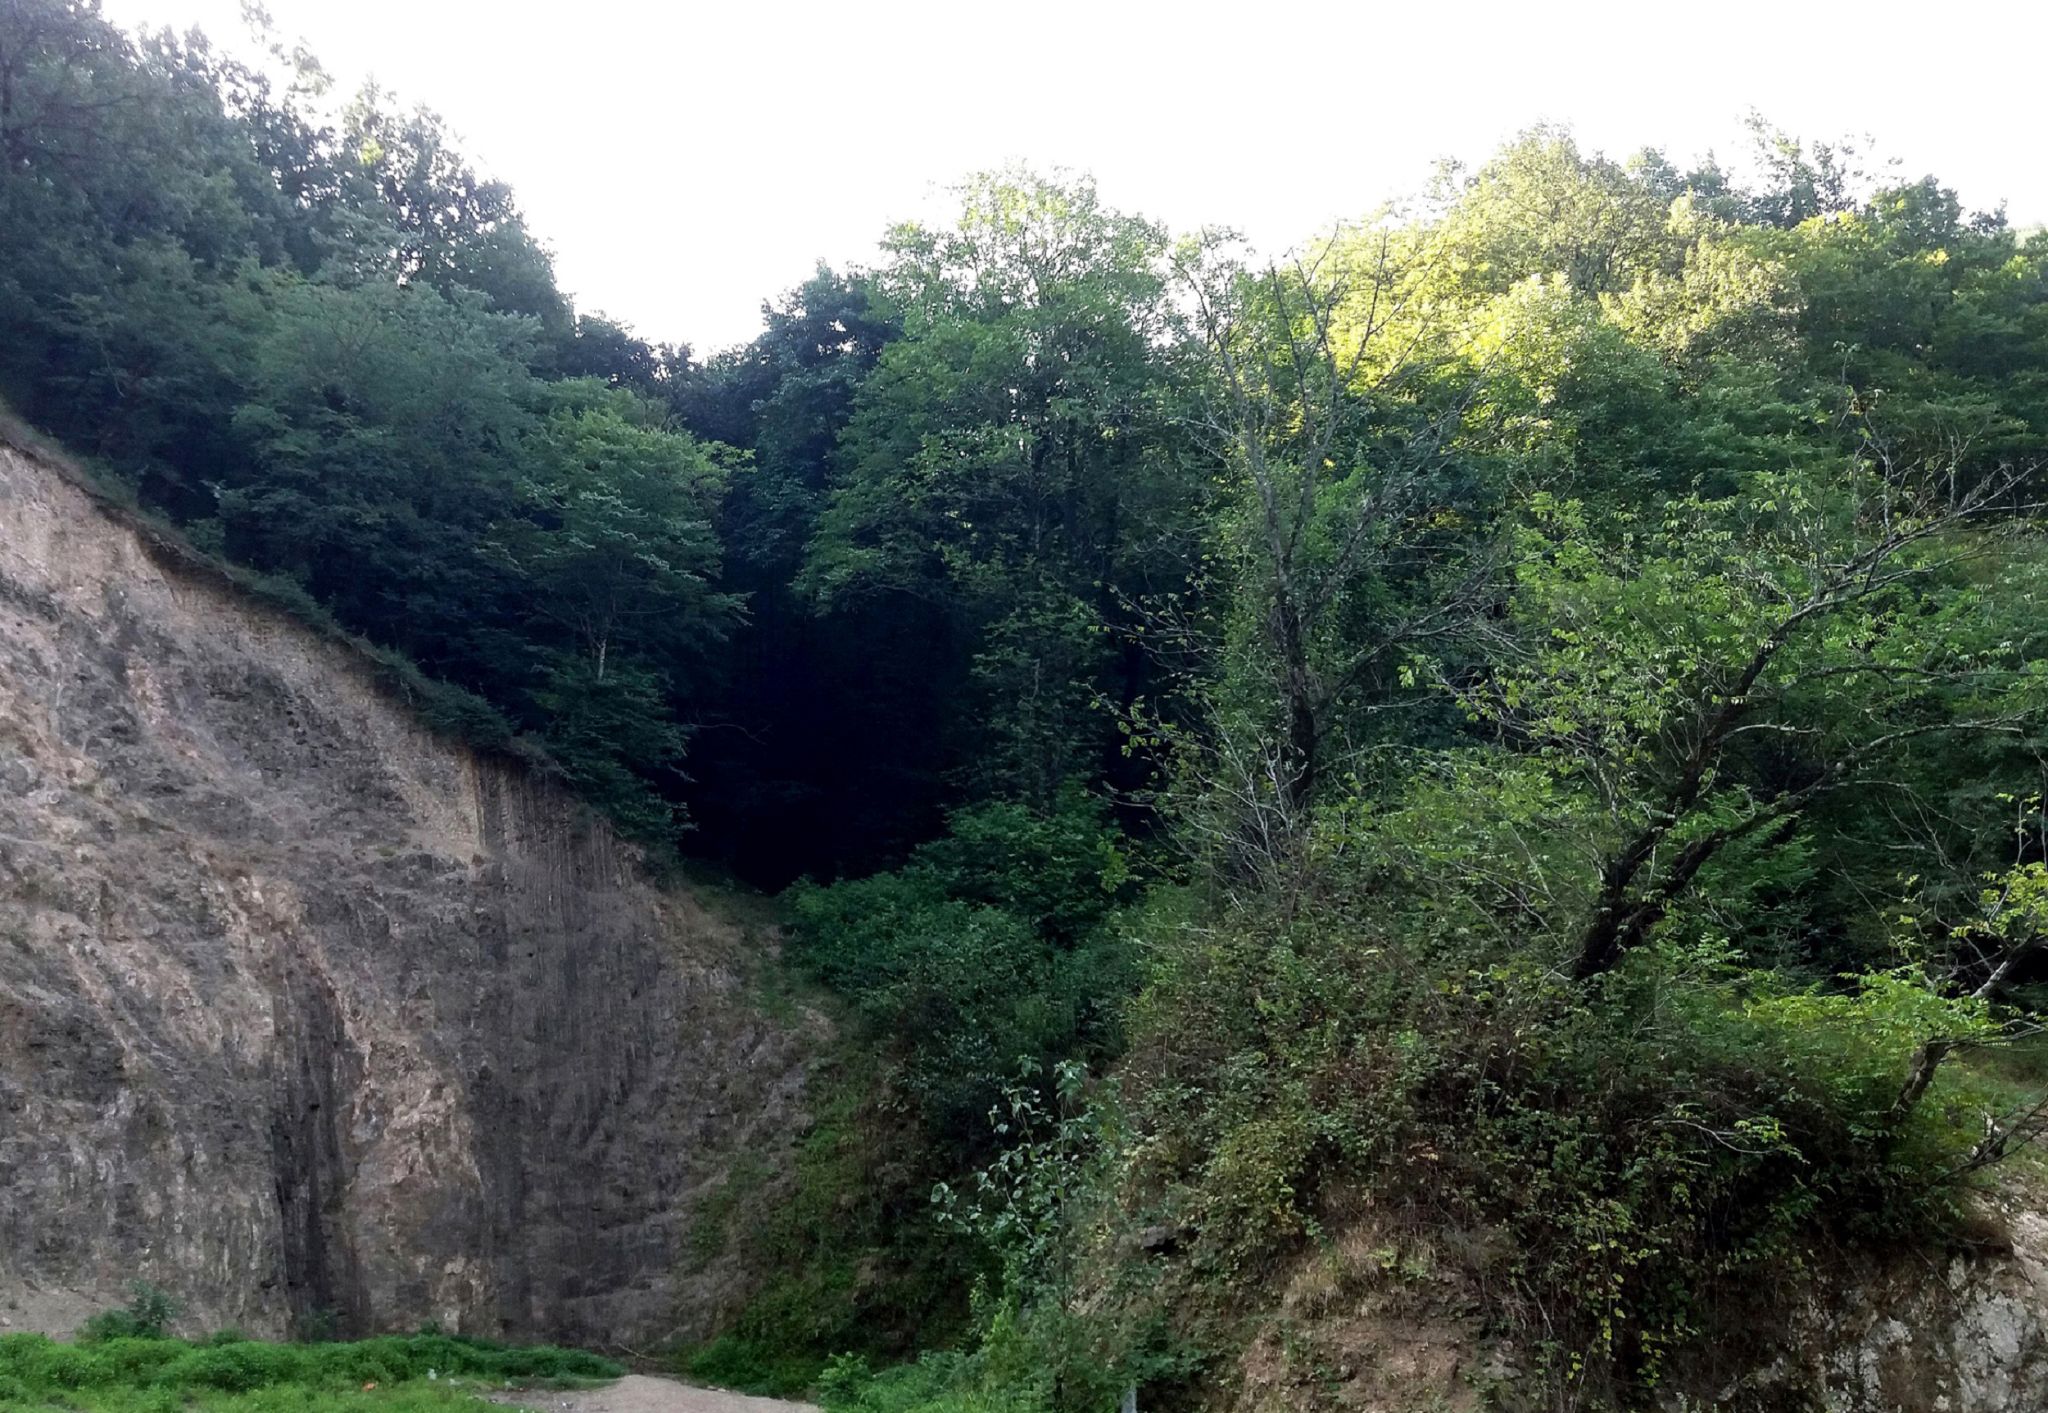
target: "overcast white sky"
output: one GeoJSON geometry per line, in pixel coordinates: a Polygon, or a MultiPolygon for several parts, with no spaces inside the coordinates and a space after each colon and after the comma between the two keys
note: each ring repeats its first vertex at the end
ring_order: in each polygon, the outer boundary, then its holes
{"type": "MultiPolygon", "coordinates": [[[[926,211],[936,189],[972,170],[1016,159],[1093,171],[1109,201],[1174,225],[1232,224],[1273,249],[1421,185],[1438,156],[1480,160],[1502,138],[1539,119],[1570,124],[1583,144],[1621,155],[1648,144],[1682,155],[1740,148],[1740,117],[1754,106],[1784,128],[1821,137],[1868,133],[1914,177],[1933,170],[1977,207],[2005,202],[2017,223],[2048,220],[2048,180],[2040,119],[2048,5],[2036,0],[1899,5],[1887,0],[1643,0],[1624,3],[1371,4],[1369,0],[1260,0],[1236,6],[1139,0],[852,0],[836,4],[770,0],[594,0],[579,4],[472,0],[267,0],[280,32],[305,39],[346,89],[368,76],[445,114],[483,168],[511,182],[579,306],[705,351],[751,337],[762,299],[800,282],[818,259],[861,262],[889,222],[926,211]]],[[[224,44],[241,39],[240,0],[104,0],[119,23],[202,27],[224,44]]]]}

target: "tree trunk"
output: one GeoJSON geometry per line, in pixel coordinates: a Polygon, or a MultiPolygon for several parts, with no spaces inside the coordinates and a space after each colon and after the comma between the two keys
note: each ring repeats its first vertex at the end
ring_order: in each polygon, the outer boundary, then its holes
{"type": "Polygon", "coordinates": [[[1930,1039],[1922,1044],[1917,1051],[1908,1077],[1886,1117],[1887,1129],[1895,1129],[1908,1118],[1934,1080],[1943,1061],[1953,1048],[1953,1042],[1943,1039],[1930,1039]]]}
{"type": "Polygon", "coordinates": [[[1287,777],[1281,782],[1282,800],[1291,818],[1306,805],[1317,781],[1321,730],[1298,609],[1286,587],[1278,587],[1273,615],[1275,646],[1280,658],[1284,707],[1287,719],[1287,777]]]}

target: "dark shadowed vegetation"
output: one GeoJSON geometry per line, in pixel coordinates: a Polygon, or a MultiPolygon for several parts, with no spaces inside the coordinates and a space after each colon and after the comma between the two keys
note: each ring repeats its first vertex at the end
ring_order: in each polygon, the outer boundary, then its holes
{"type": "MultiPolygon", "coordinates": [[[[768,1284],[697,1370],[765,1388],[820,1387],[833,1408],[1102,1409],[1135,1385],[1148,1405],[1194,1404],[1221,1386],[1291,1270],[1347,1243],[1484,1297],[1490,1329],[1521,1352],[1489,1396],[1504,1406],[1645,1406],[1707,1348],[1845,1251],[1938,1250],[1968,1223],[1973,1190],[2044,1130],[2035,1036],[2047,920],[2048,240],[1961,208],[1952,191],[1753,124],[1757,160],[1736,170],[1647,151],[1619,161],[1544,128],[1280,259],[1118,210],[1085,177],[1006,169],[964,182],[952,220],[888,231],[870,268],[820,271],[766,307],[758,339],[704,358],[570,308],[507,189],[479,177],[437,120],[373,92],[336,104],[310,62],[268,79],[191,40],[121,35],[81,2],[21,0],[0,12],[0,392],[193,540],[445,684],[472,739],[542,759],[634,835],[783,892],[787,961],[837,997],[843,1024],[788,1201],[742,1240],[768,1284]]],[[[18,1343],[19,1366],[73,1354],[18,1343]]]]}

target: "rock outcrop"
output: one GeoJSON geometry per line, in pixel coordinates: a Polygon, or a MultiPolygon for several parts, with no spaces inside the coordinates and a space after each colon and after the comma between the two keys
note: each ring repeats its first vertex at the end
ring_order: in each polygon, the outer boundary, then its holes
{"type": "Polygon", "coordinates": [[[2009,1410],[2048,1409],[2048,1220],[2040,1216],[2037,1183],[2015,1176],[2002,1190],[1985,1195],[1982,1217],[1996,1237],[1979,1249],[1955,1252],[1942,1259],[1904,1257],[1879,1266],[1863,1261],[1822,1281],[1823,1290],[1793,1321],[1788,1352],[1764,1367],[1713,1391],[1726,1407],[1812,1407],[1830,1413],[2005,1413],[2009,1410]]]}
{"type": "Polygon", "coordinates": [[[627,1345],[702,1332],[738,1295],[745,1275],[722,1264],[692,1217],[745,1157],[749,1183],[783,1169],[799,1122],[807,1019],[771,1020],[752,999],[743,930],[643,878],[634,852],[555,787],[433,735],[378,685],[359,654],[254,601],[97,502],[52,458],[0,444],[0,1323],[64,1330],[146,1278],[185,1302],[188,1324],[277,1333],[309,1318],[348,1331],[438,1324],[468,1333],[627,1345]]]}
{"type": "MultiPolygon", "coordinates": [[[[1676,1352],[1650,1405],[1664,1413],[1991,1413],[2048,1409],[2048,1197],[2038,1176],[2014,1172],[1980,1199],[1975,1243],[1943,1254],[1915,1251],[1845,1254],[1813,1271],[1786,1270],[1784,1288],[1747,1291],[1747,1308],[1702,1310],[1709,1335],[1676,1352]]],[[[1531,1368],[1539,1352],[1501,1336],[1492,1292],[1476,1288],[1411,1230],[1396,1236],[1367,1225],[1339,1233],[1296,1263],[1228,1379],[1206,1404],[1222,1413],[1459,1413],[1557,1407],[1554,1382],[1531,1368]]],[[[1584,1407],[1606,1407],[1595,1390],[1584,1392],[1584,1407]]]]}

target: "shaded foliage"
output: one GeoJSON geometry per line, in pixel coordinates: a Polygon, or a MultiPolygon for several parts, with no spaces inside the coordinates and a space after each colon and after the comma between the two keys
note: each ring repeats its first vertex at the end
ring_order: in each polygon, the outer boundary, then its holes
{"type": "Polygon", "coordinates": [[[330,123],[318,115],[323,76],[302,55],[288,91],[193,39],[123,36],[85,3],[26,0],[0,15],[0,71],[7,97],[0,123],[0,241],[10,254],[0,277],[0,389],[27,417],[132,479],[144,504],[183,524],[197,543],[301,589],[342,625],[491,702],[514,729],[543,742],[570,781],[640,837],[664,849],[674,841],[686,726],[713,673],[707,649],[737,621],[738,600],[716,586],[722,555],[713,526],[727,467],[667,423],[662,386],[674,360],[601,321],[574,319],[505,185],[479,176],[437,118],[366,89],[330,123]],[[564,375],[600,379],[615,390],[602,397],[564,375]]]}
{"type": "Polygon", "coordinates": [[[377,644],[393,674],[486,744],[523,749],[656,847],[686,846],[786,895],[789,960],[837,997],[845,1033],[787,1204],[755,1237],[775,1277],[705,1364],[787,1387],[845,1348],[889,1358],[938,1333],[973,1347],[893,1375],[835,1364],[826,1389],[842,1407],[1094,1407],[1134,1381],[1171,1396],[1244,1332],[1259,1287],[1345,1224],[1384,1223],[1396,1248],[1462,1232],[1460,1267],[1537,1357],[1535,1393],[1642,1404],[1705,1329],[1712,1298],[1843,1243],[1940,1239],[1975,1175],[2038,1138],[2048,1115],[1981,1058],[2033,1026],[2045,846],[2042,468],[2048,461],[2048,242],[1963,210],[1951,191],[1755,123],[1756,178],[1648,152],[1617,162],[1545,128],[1282,261],[1114,209],[1087,178],[1010,169],[969,179],[949,220],[891,230],[872,269],[822,269],[765,310],[759,338],[706,360],[570,306],[510,192],[463,156],[440,121],[371,90],[336,108],[304,55],[275,80],[185,38],[122,35],[85,0],[16,0],[0,18],[0,393],[274,598],[377,644]],[[977,1193],[979,1224],[929,1197],[977,1193]]]}

